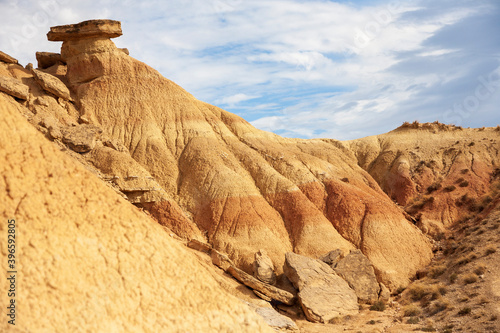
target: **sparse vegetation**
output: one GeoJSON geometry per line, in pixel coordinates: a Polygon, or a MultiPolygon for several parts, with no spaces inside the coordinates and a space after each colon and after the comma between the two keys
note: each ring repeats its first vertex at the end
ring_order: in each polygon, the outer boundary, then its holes
{"type": "Polygon", "coordinates": [[[436,314],[445,310],[449,307],[449,303],[447,301],[441,300],[437,300],[437,301],[433,303],[431,307],[430,314],[432,315],[436,314]]]}
{"type": "Polygon", "coordinates": [[[459,186],[461,187],[465,187],[469,186],[469,182],[467,180],[463,180],[465,181],[460,182],[459,186]]]}
{"type": "Polygon", "coordinates": [[[470,314],[472,310],[470,307],[465,307],[461,309],[460,309],[458,313],[458,315],[462,316],[470,314]]]}
{"type": "Polygon", "coordinates": [[[487,247],[485,251],[485,255],[487,256],[492,254],[496,252],[497,250],[496,246],[495,245],[491,245],[487,247]]]}
{"type": "Polygon", "coordinates": [[[449,277],[449,279],[450,283],[454,283],[457,279],[458,277],[457,273],[452,273],[449,277]]]}
{"type": "Polygon", "coordinates": [[[420,321],[421,320],[417,317],[412,317],[407,320],[407,324],[418,324],[420,321]]]}
{"type": "Polygon", "coordinates": [[[420,315],[421,313],[421,309],[415,305],[413,304],[406,306],[403,309],[403,315],[406,317],[415,317],[420,315]]]}
{"type": "Polygon", "coordinates": [[[473,274],[467,274],[463,279],[464,284],[470,284],[474,283],[478,281],[478,279],[477,275],[473,274]]]}
{"type": "Polygon", "coordinates": [[[436,182],[434,183],[427,188],[427,191],[429,194],[442,188],[442,184],[440,182],[436,182]]]}
{"type": "Polygon", "coordinates": [[[381,312],[385,310],[386,306],[384,302],[379,300],[380,301],[376,301],[372,306],[371,304],[370,310],[373,311],[379,311],[381,312]]]}
{"type": "Polygon", "coordinates": [[[452,185],[448,185],[450,186],[447,186],[443,189],[447,192],[451,192],[455,190],[456,188],[456,186],[452,185]]]}
{"type": "Polygon", "coordinates": [[[474,273],[479,276],[479,275],[483,275],[486,271],[486,267],[485,265],[481,263],[482,264],[478,264],[474,270],[474,273]]]}
{"type": "Polygon", "coordinates": [[[430,269],[429,274],[430,277],[435,279],[442,275],[446,270],[446,266],[442,265],[438,265],[440,266],[435,266],[430,269]]]}

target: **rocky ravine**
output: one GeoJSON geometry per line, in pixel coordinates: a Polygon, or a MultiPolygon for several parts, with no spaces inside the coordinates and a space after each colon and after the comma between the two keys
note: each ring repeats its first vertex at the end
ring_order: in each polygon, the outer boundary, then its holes
{"type": "MultiPolygon", "coordinates": [[[[68,289],[61,295],[73,295],[76,281],[65,275],[58,280],[41,270],[38,260],[67,267],[78,266],[82,273],[96,271],[106,275],[111,269],[123,282],[115,292],[127,298],[127,280],[140,266],[130,267],[133,253],[149,263],[155,255],[162,262],[169,258],[190,258],[181,249],[173,251],[158,226],[151,225],[151,220],[118,198],[125,197],[182,238],[206,241],[217,251],[227,253],[237,269],[253,274],[254,254],[261,250],[267,253],[281,283],[286,252],[291,252],[316,258],[338,248],[343,256],[359,248],[373,265],[376,278],[393,290],[406,285],[417,270],[429,263],[432,255],[430,242],[413,223],[425,220],[427,206],[413,207],[413,218],[390,199],[403,205],[418,197],[430,180],[419,160],[396,150],[406,150],[427,137],[426,129],[406,128],[383,136],[348,142],[289,139],[255,129],[246,121],[217,107],[201,102],[153,69],[129,56],[126,50],[118,49],[110,39],[121,35],[120,22],[96,19],[75,25],[50,28],[49,40],[63,42],[60,54],[37,53],[38,69],[20,66],[15,59],[2,54],[0,67],[0,100],[4,119],[11,122],[2,132],[1,161],[8,161],[0,187],[0,195],[5,197],[2,215],[6,219],[14,216],[25,223],[25,240],[41,238],[40,242],[23,242],[21,248],[28,274],[27,290],[53,286],[68,289]],[[81,249],[62,249],[48,244],[65,243],[77,248],[79,236],[94,240],[100,262],[89,268],[81,249]],[[62,158],[79,177],[70,177],[66,169],[52,171],[62,158]],[[52,141],[40,140],[20,114],[52,141]],[[117,232],[114,221],[130,221],[123,233],[117,232]],[[75,203],[61,206],[50,204],[54,196],[60,200],[75,203]],[[407,148],[395,148],[400,137],[406,141],[407,148]],[[21,199],[30,197],[35,201],[26,206],[21,199]],[[63,157],[55,148],[66,151],[72,158],[63,157]],[[425,172],[414,173],[415,165],[420,165],[425,172]],[[54,188],[43,186],[44,182],[54,182],[54,188]],[[89,176],[89,171],[108,183],[89,176]],[[77,159],[88,171],[76,165],[77,159]],[[145,252],[138,248],[152,248],[145,252]]],[[[463,161],[482,183],[462,190],[474,189],[476,197],[487,193],[488,179],[498,165],[498,150],[492,148],[463,161]]],[[[146,271],[147,288],[162,280],[166,292],[171,292],[178,278],[184,279],[191,259],[187,259],[186,268],[160,268],[161,272],[174,271],[173,276],[146,271]]],[[[185,299],[187,307],[206,319],[226,315],[224,302],[220,302],[221,312],[210,314],[197,310],[197,302],[205,299],[191,300],[189,288],[179,287],[170,301],[185,299]]],[[[448,147],[450,140],[462,142],[473,130],[450,131],[448,141],[420,144],[428,156],[448,147]]],[[[447,164],[449,153],[442,153],[444,180],[452,181],[453,170],[461,167],[457,155],[447,164]]],[[[153,325],[177,327],[173,315],[152,318],[153,325]]],[[[147,289],[134,299],[141,304],[158,301],[147,289]]],[[[252,332],[260,325],[257,319],[245,319],[245,323],[228,321],[226,325],[247,325],[252,332]]],[[[487,129],[481,134],[498,147],[499,131],[487,129]]],[[[103,285],[97,285],[96,292],[105,292],[110,303],[98,305],[111,307],[117,299],[103,285]]],[[[110,322],[123,316],[108,309],[102,320],[110,322]]],[[[129,318],[130,322],[140,321],[150,314],[140,313],[129,318]]],[[[204,274],[194,270],[190,279],[196,279],[204,274]]],[[[443,218],[434,218],[437,224],[450,222],[443,218]]],[[[162,304],[158,313],[172,305],[168,302],[162,304]]],[[[65,309],[67,316],[79,310],[65,309]]],[[[224,326],[215,321],[213,330],[224,326]]],[[[444,208],[434,209],[443,216],[444,208]]],[[[40,299],[50,296],[50,289],[40,299]]],[[[54,302],[66,303],[53,297],[54,302]]]]}

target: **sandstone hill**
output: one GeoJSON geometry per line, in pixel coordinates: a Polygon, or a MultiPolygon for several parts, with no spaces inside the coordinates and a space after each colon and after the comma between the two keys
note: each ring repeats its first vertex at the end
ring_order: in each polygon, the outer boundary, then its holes
{"type": "MultiPolygon", "coordinates": [[[[488,193],[494,190],[494,178],[498,173],[498,129],[460,129],[437,124],[409,124],[384,135],[351,141],[289,139],[256,129],[242,118],[197,99],[147,65],[131,57],[126,49],[118,49],[110,39],[122,35],[119,21],[95,20],[52,28],[47,39],[62,42],[61,54],[37,52],[38,67],[19,65],[15,59],[0,52],[0,108],[3,119],[0,146],[2,177],[0,184],[1,214],[5,220],[14,217],[20,221],[22,266],[26,309],[39,307],[41,300],[47,300],[47,307],[62,312],[58,322],[44,321],[42,312],[31,314],[25,323],[62,331],[75,327],[120,329],[124,321],[139,331],[168,326],[178,330],[258,331],[267,329],[259,317],[225,293],[193,256],[171,239],[171,235],[210,248],[217,263],[240,280],[249,281],[254,271],[256,253],[265,253],[269,280],[286,289],[294,289],[283,273],[286,252],[317,259],[337,249],[340,257],[365,255],[376,279],[368,299],[375,299],[386,285],[392,292],[407,285],[417,272],[432,260],[432,242],[426,234],[437,237],[456,219],[478,211],[489,204],[488,193]],[[89,320],[103,324],[95,327],[83,325],[89,320]]],[[[334,269],[320,265],[327,275],[336,275],[334,269]]],[[[344,267],[343,274],[356,276],[352,269],[344,267]]]]}
{"type": "Polygon", "coordinates": [[[355,155],[360,166],[368,172],[391,198],[413,216],[419,227],[425,232],[437,237],[454,222],[460,219],[465,219],[482,211],[492,200],[491,192],[498,191],[498,183],[495,178],[500,172],[500,126],[492,128],[469,129],[436,123],[428,124],[415,123],[404,123],[400,128],[385,134],[356,140],[344,143],[355,155]]]}

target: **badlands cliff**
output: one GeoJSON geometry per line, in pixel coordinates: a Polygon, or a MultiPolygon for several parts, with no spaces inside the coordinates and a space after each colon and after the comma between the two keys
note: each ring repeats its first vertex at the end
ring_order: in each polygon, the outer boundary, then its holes
{"type": "Polygon", "coordinates": [[[180,239],[207,242],[216,252],[227,253],[235,268],[253,275],[255,254],[262,250],[269,256],[281,287],[287,284],[283,269],[288,251],[316,259],[337,248],[343,257],[356,248],[370,260],[377,281],[393,291],[408,284],[417,271],[429,263],[432,257],[430,236],[436,236],[454,221],[477,210],[490,188],[492,178],[498,170],[499,129],[462,129],[435,124],[407,125],[384,135],[351,141],[289,139],[256,129],[240,117],[200,101],[150,67],[117,48],[111,39],[122,35],[119,21],[95,20],[50,29],[48,40],[62,43],[61,54],[37,53],[38,68],[20,66],[14,58],[3,54],[0,58],[0,111],[2,116],[0,150],[0,214],[4,220],[15,218],[20,225],[21,289],[23,321],[28,330],[34,327],[58,331],[80,327],[88,331],[122,331],[125,324],[144,332],[165,326],[178,331],[267,331],[264,322],[237,299],[227,295],[188,251],[169,235],[175,233],[180,239]],[[48,308],[54,315],[34,309],[48,308]]]}

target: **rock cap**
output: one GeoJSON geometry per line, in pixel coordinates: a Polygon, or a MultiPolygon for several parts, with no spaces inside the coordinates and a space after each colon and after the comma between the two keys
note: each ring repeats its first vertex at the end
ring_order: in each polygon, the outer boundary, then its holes
{"type": "Polygon", "coordinates": [[[114,38],[122,35],[121,22],[119,21],[103,19],[96,20],[91,20],[85,21],[75,24],[66,25],[51,27],[49,32],[47,34],[48,41],[63,41],[88,38],[104,37],[105,38],[114,38]]]}

